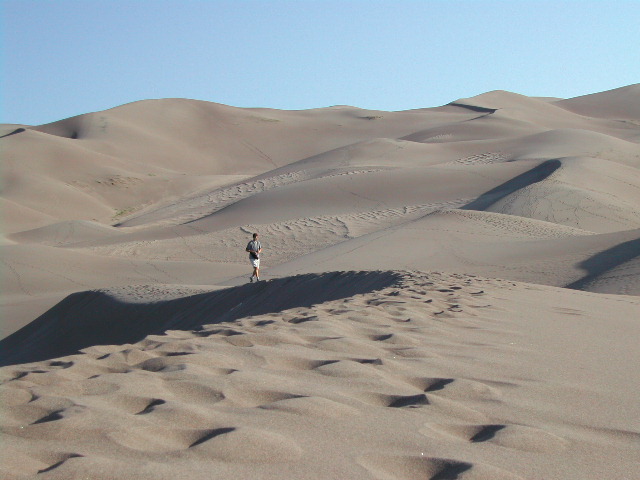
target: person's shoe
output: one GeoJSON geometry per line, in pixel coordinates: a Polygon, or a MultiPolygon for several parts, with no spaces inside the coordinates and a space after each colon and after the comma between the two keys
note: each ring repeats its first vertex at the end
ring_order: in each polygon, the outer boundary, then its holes
{"type": "Polygon", "coordinates": [[[252,275],[250,278],[250,283],[254,283],[253,282],[254,277],[252,275]]]}
{"type": "Polygon", "coordinates": [[[260,281],[260,278],[258,277],[256,277],[256,282],[260,281]]]}

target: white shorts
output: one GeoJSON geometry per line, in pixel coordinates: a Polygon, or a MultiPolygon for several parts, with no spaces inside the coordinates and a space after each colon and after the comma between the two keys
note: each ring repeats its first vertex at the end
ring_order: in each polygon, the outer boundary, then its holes
{"type": "Polygon", "coordinates": [[[254,259],[250,258],[251,265],[255,268],[259,268],[260,266],[260,259],[254,259]]]}

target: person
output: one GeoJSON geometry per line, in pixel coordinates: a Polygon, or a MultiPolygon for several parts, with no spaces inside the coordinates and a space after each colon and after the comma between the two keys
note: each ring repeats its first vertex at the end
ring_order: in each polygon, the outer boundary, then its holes
{"type": "Polygon", "coordinates": [[[249,252],[249,257],[251,264],[253,268],[253,273],[250,278],[250,282],[253,282],[255,277],[256,282],[260,280],[259,276],[260,260],[260,254],[262,250],[261,244],[258,240],[258,233],[253,233],[253,240],[247,244],[246,251],[249,252]]]}

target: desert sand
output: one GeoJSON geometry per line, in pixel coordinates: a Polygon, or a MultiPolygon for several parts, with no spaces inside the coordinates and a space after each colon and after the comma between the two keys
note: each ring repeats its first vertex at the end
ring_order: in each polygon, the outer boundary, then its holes
{"type": "Polygon", "coordinates": [[[388,112],[338,106],[302,111],[239,108],[194,100],[146,100],[41,126],[2,125],[2,326],[0,346],[1,478],[209,479],[213,478],[392,479],[637,479],[640,468],[640,183],[640,84],[571,99],[535,98],[498,90],[433,108],[388,112]],[[244,247],[256,231],[264,247],[260,283],[249,283],[250,268],[244,247]]]}

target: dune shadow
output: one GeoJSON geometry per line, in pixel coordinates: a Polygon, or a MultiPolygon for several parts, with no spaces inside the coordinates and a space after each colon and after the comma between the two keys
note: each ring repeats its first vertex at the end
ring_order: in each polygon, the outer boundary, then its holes
{"type": "Polygon", "coordinates": [[[561,166],[561,162],[557,159],[553,159],[544,162],[532,169],[511,179],[495,188],[484,193],[475,200],[460,208],[462,209],[482,211],[485,210],[495,203],[515,192],[535,183],[537,183],[547,178],[561,166]]]}
{"type": "Polygon", "coordinates": [[[640,256],[640,237],[614,246],[608,249],[598,253],[578,264],[579,267],[585,270],[588,273],[580,279],[565,286],[567,288],[579,290],[583,290],[592,282],[607,272],[623,264],[640,256]]]}
{"type": "Polygon", "coordinates": [[[304,307],[375,291],[397,284],[401,277],[399,273],[378,271],[358,272],[332,272],[319,274],[305,274],[167,300],[139,299],[128,301],[118,297],[108,290],[78,292],[69,296],[29,324],[11,335],[0,341],[0,366],[40,361],[74,354],[89,346],[135,343],[152,334],[161,334],[168,330],[194,330],[203,325],[230,322],[243,317],[273,313],[293,308],[304,307]]]}
{"type": "Polygon", "coordinates": [[[26,131],[26,129],[24,128],[18,128],[4,135],[0,136],[0,138],[3,138],[18,134],[26,131]]]}
{"type": "Polygon", "coordinates": [[[459,102],[451,102],[446,105],[453,106],[462,108],[476,112],[488,114],[493,114],[498,110],[491,108],[478,106],[476,105],[472,105],[459,102]]]}

